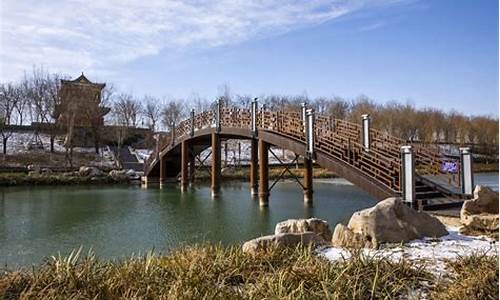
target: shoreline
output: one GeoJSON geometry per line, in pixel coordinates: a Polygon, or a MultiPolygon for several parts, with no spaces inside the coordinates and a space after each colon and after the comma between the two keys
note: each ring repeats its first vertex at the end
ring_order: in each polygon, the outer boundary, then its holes
{"type": "MultiPolygon", "coordinates": [[[[48,185],[59,186],[94,184],[105,185],[128,184],[140,184],[140,180],[134,180],[124,177],[117,177],[113,178],[108,175],[92,176],[64,175],[64,173],[56,172],[45,174],[37,174],[35,175],[22,172],[0,172],[0,187],[29,186],[29,185],[38,186],[46,186],[48,185]]],[[[224,170],[222,173],[222,180],[229,181],[237,181],[248,180],[249,176],[249,168],[242,168],[234,170],[224,170]]],[[[333,173],[321,168],[314,168],[313,173],[313,178],[338,178],[333,173]]],[[[207,183],[210,179],[209,174],[204,172],[195,176],[195,182],[200,183],[207,183]]],[[[277,178],[284,168],[273,168],[269,169],[269,178],[273,180],[277,178]]],[[[302,178],[304,170],[303,168],[290,168],[291,172],[299,178],[302,178]]],[[[282,179],[292,179],[295,177],[288,173],[283,174],[282,179]]]]}

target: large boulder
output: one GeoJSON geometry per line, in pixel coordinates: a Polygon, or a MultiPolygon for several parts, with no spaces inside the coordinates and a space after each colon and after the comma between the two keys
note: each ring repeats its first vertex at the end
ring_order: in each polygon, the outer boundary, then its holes
{"type": "Polygon", "coordinates": [[[88,166],[81,166],[78,172],[79,176],[86,177],[91,177],[102,176],[103,174],[103,172],[97,168],[88,166]]]}
{"type": "Polygon", "coordinates": [[[358,248],[363,247],[372,247],[371,242],[365,239],[362,234],[354,232],[345,225],[341,224],[337,224],[334,231],[332,238],[332,245],[338,247],[358,248]]]}
{"type": "Polygon", "coordinates": [[[348,247],[362,246],[376,248],[382,243],[395,243],[404,242],[425,237],[440,237],[448,234],[446,228],[438,219],[423,212],[419,212],[409,207],[398,198],[389,198],[380,202],[373,207],[354,213],[349,222],[347,228],[344,226],[336,226],[332,239],[332,245],[348,247]]]}
{"type": "Polygon", "coordinates": [[[243,252],[250,254],[256,254],[260,252],[264,252],[270,248],[275,246],[282,247],[295,247],[299,245],[310,246],[308,245],[316,246],[323,245],[324,241],[321,237],[316,234],[312,232],[306,232],[304,233],[283,233],[272,235],[264,236],[248,241],[244,243],[242,248],[243,252]]]}
{"type": "Polygon", "coordinates": [[[288,233],[300,233],[311,232],[315,233],[322,238],[326,242],[331,241],[332,233],[327,222],[323,220],[316,218],[311,218],[309,219],[291,219],[278,223],[275,228],[275,234],[288,233]]]}
{"type": "Polygon", "coordinates": [[[487,187],[479,185],[475,187],[473,199],[464,201],[464,203],[460,212],[460,219],[462,224],[469,229],[480,231],[498,231],[499,227],[499,194],[487,187]]]}

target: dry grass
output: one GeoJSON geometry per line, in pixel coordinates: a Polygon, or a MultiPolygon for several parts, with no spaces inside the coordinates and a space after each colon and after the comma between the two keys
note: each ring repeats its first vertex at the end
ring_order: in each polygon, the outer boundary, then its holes
{"type": "Polygon", "coordinates": [[[437,278],[426,271],[424,266],[403,259],[395,262],[381,257],[366,257],[358,250],[353,250],[351,259],[329,262],[307,248],[283,249],[273,248],[266,252],[253,256],[243,253],[240,246],[224,247],[220,245],[207,244],[182,248],[164,256],[150,254],[118,261],[104,261],[97,258],[91,253],[82,256],[79,250],[66,257],[51,257],[38,268],[0,272],[0,299],[420,299],[424,296],[430,299],[498,299],[498,257],[474,254],[448,262],[449,274],[444,278],[437,278]]]}
{"type": "Polygon", "coordinates": [[[184,248],[165,256],[148,255],[115,262],[101,261],[91,254],[81,258],[78,252],[66,257],[49,258],[39,269],[3,272],[0,276],[0,299],[32,299],[41,298],[64,299],[273,299],[395,299],[408,294],[412,290],[420,290],[423,282],[431,279],[431,275],[420,268],[414,268],[408,261],[392,262],[384,259],[368,258],[358,255],[347,261],[331,262],[311,253],[310,249],[301,248],[280,250],[272,249],[263,255],[251,256],[244,254],[239,246],[225,247],[218,245],[204,245],[184,248]]]}
{"type": "Polygon", "coordinates": [[[498,256],[489,256],[483,253],[476,253],[463,257],[459,257],[455,260],[447,262],[447,266],[449,270],[448,276],[439,282],[431,295],[432,299],[452,300],[459,299],[476,300],[499,299],[499,271],[498,256]]]}

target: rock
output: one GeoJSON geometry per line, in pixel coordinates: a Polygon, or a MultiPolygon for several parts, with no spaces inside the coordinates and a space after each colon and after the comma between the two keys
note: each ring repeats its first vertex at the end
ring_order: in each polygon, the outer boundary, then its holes
{"type": "Polygon", "coordinates": [[[53,171],[49,168],[43,168],[41,171],[42,174],[48,175],[53,174],[53,171]]]}
{"type": "Polygon", "coordinates": [[[130,179],[140,179],[140,177],[135,170],[131,169],[127,170],[125,174],[126,174],[126,176],[130,179]]]}
{"type": "Polygon", "coordinates": [[[40,171],[40,166],[33,164],[31,164],[27,166],[27,170],[30,171],[36,172],[39,173],[40,171]]]}
{"type": "Polygon", "coordinates": [[[482,231],[498,231],[499,227],[499,214],[490,214],[484,213],[482,214],[478,214],[466,216],[462,223],[466,227],[470,227],[470,228],[482,231]]]}
{"type": "Polygon", "coordinates": [[[372,247],[371,242],[366,241],[361,234],[355,233],[350,229],[346,226],[342,224],[337,224],[334,231],[332,238],[332,245],[338,247],[354,248],[365,247],[372,247]]]}
{"type": "Polygon", "coordinates": [[[479,185],[475,187],[473,199],[464,201],[460,214],[460,221],[466,228],[481,231],[498,231],[499,227],[499,218],[498,214],[499,210],[499,194],[487,187],[479,185]]]}
{"type": "Polygon", "coordinates": [[[93,167],[85,166],[81,166],[79,169],[78,174],[83,177],[93,177],[100,176],[103,174],[102,171],[97,168],[93,167]]]}
{"type": "Polygon", "coordinates": [[[118,181],[122,181],[128,179],[128,177],[126,173],[126,170],[111,170],[108,174],[108,176],[112,178],[113,180],[118,181]]]}
{"type": "Polygon", "coordinates": [[[461,211],[461,215],[471,215],[484,213],[497,214],[499,213],[499,194],[487,187],[481,186],[479,185],[475,187],[473,199],[465,201],[462,207],[461,211]]]}
{"type": "Polygon", "coordinates": [[[351,247],[357,243],[369,247],[377,248],[382,243],[395,243],[404,242],[425,237],[440,237],[448,234],[446,228],[438,219],[423,212],[419,212],[407,206],[398,198],[389,198],[380,202],[373,207],[354,213],[347,226],[349,231],[342,227],[336,227],[332,239],[332,244],[339,246],[351,247]]]}
{"type": "Polygon", "coordinates": [[[308,245],[317,246],[324,244],[323,238],[312,232],[306,232],[304,233],[283,233],[272,235],[264,236],[248,241],[244,243],[242,248],[243,252],[250,254],[255,254],[259,252],[264,252],[273,246],[284,247],[295,247],[298,245],[310,246],[308,245]]]}
{"type": "Polygon", "coordinates": [[[316,218],[312,218],[308,219],[291,219],[278,223],[275,228],[275,234],[286,233],[298,233],[313,232],[322,238],[326,242],[330,241],[332,237],[332,233],[327,222],[323,220],[316,218]]]}

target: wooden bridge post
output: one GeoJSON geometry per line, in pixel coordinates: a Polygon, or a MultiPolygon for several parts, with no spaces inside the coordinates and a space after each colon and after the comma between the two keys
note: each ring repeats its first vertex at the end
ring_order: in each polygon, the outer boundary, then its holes
{"type": "Polygon", "coordinates": [[[191,115],[190,117],[191,121],[190,132],[190,136],[193,137],[195,132],[195,109],[192,109],[191,111],[191,115]]]}
{"type": "Polygon", "coordinates": [[[414,156],[412,146],[401,146],[401,174],[402,178],[401,182],[402,192],[402,196],[403,200],[413,207],[416,202],[415,179],[415,171],[414,156]]]}
{"type": "Polygon", "coordinates": [[[312,159],[308,158],[304,158],[304,202],[308,204],[312,203],[313,197],[313,163],[312,159]]]}
{"type": "Polygon", "coordinates": [[[189,184],[188,169],[189,153],[188,142],[184,140],[184,141],[181,142],[181,192],[186,192],[189,184]]]}
{"type": "Polygon", "coordinates": [[[258,143],[257,139],[252,139],[251,142],[251,151],[250,172],[250,188],[251,196],[255,198],[258,194],[258,143]]]}
{"type": "Polygon", "coordinates": [[[472,166],[472,155],[469,147],[459,148],[460,152],[460,183],[462,190],[462,194],[469,196],[473,194],[474,184],[472,166]]]}
{"type": "Polygon", "coordinates": [[[269,194],[269,189],[268,166],[268,160],[269,144],[260,138],[258,142],[259,162],[259,202],[260,206],[268,206],[269,194]]]}
{"type": "Polygon", "coordinates": [[[314,138],[315,126],[314,122],[315,116],[314,109],[311,108],[306,110],[305,121],[306,148],[306,154],[304,158],[304,202],[309,204],[312,203],[313,197],[313,158],[315,157],[314,142],[315,144],[314,138]]]}
{"type": "Polygon", "coordinates": [[[160,162],[159,160],[160,166],[160,176],[159,178],[160,188],[165,181],[166,179],[166,158],[165,160],[164,156],[160,156],[160,162]]]}
{"type": "Polygon", "coordinates": [[[212,156],[211,177],[211,183],[212,197],[218,197],[220,193],[220,189],[221,167],[221,156],[220,137],[218,133],[212,133],[211,136],[212,156]]]}
{"type": "Polygon", "coordinates": [[[196,157],[192,148],[193,147],[190,147],[189,164],[189,181],[191,185],[194,184],[195,177],[196,163],[196,157]]]}

